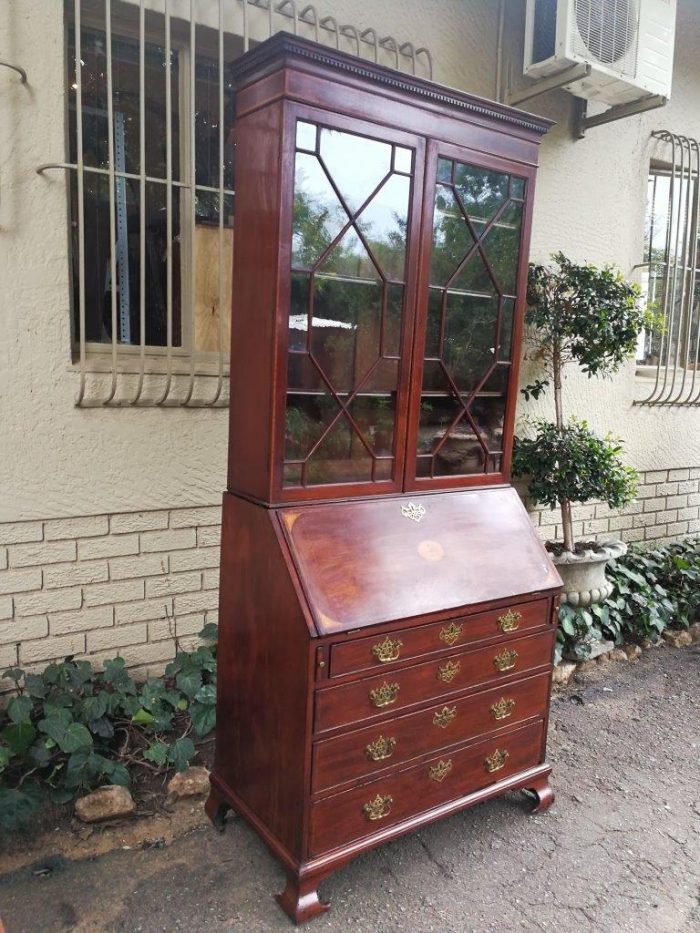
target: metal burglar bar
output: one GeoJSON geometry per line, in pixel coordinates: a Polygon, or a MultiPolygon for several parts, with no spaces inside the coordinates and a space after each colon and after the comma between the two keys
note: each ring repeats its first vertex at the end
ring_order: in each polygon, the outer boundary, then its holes
{"type": "Polygon", "coordinates": [[[652,169],[649,182],[645,264],[648,268],[648,301],[659,314],[663,322],[657,331],[645,335],[640,363],[655,367],[653,390],[637,404],[691,406],[700,405],[700,337],[699,208],[700,146],[697,140],[663,131],[651,134],[664,149],[665,160],[652,169]]]}
{"type": "Polygon", "coordinates": [[[38,166],[39,175],[53,169],[67,169],[70,195],[75,351],[79,380],[76,404],[81,407],[222,407],[227,405],[228,331],[234,203],[230,64],[234,59],[281,28],[432,79],[432,58],[428,49],[321,15],[314,5],[288,0],[66,0],[69,78],[69,150],[67,160],[38,166]]]}

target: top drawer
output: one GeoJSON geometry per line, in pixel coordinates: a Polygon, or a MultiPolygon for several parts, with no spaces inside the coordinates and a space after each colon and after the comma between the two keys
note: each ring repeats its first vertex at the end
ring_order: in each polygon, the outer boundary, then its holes
{"type": "Polygon", "coordinates": [[[543,599],[445,621],[363,638],[331,646],[329,672],[331,677],[361,671],[391,667],[394,663],[445,650],[476,641],[504,634],[528,632],[548,624],[550,620],[549,599],[543,599]]]}

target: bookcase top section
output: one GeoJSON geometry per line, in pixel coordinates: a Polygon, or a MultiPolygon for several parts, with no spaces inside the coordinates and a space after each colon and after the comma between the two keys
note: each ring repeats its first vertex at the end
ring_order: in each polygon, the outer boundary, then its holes
{"type": "Polygon", "coordinates": [[[291,34],[283,31],[277,33],[239,58],[232,66],[234,82],[237,91],[282,67],[309,66],[326,67],[337,75],[359,78],[383,91],[402,92],[413,97],[416,103],[423,101],[461,112],[468,117],[493,120],[507,124],[510,130],[542,135],[553,125],[553,121],[416,76],[405,73],[291,34]]]}
{"type": "Polygon", "coordinates": [[[278,514],[319,635],[327,635],[403,619],[470,609],[483,604],[536,592],[560,590],[561,582],[514,488],[495,488],[416,496],[405,496],[283,508],[278,514]]]}

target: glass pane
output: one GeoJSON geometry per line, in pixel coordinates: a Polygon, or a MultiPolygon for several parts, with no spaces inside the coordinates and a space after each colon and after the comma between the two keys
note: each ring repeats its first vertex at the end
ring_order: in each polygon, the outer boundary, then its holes
{"type": "Polygon", "coordinates": [[[404,280],[407,219],[411,180],[406,176],[393,174],[358,217],[357,225],[367,241],[372,252],[386,278],[404,280]]]}
{"type": "Polygon", "coordinates": [[[446,318],[443,358],[452,378],[460,391],[469,391],[477,385],[495,359],[495,339],[498,304],[497,299],[482,299],[467,295],[447,293],[446,318]]]}
{"type": "Polygon", "coordinates": [[[514,309],[515,303],[514,299],[504,299],[502,303],[500,338],[499,359],[504,360],[510,360],[512,348],[512,335],[514,319],[514,309]]]}
{"type": "Polygon", "coordinates": [[[511,178],[511,197],[520,199],[524,198],[525,188],[525,179],[513,176],[511,178]]]}
{"type": "Polygon", "coordinates": [[[323,161],[351,212],[357,211],[391,169],[392,146],[387,143],[322,127],[320,134],[320,154],[323,161]]]}
{"type": "Polygon", "coordinates": [[[292,254],[292,266],[300,268],[311,268],[322,253],[336,237],[348,219],[328,179],[316,157],[306,153],[296,153],[292,254]]]}
{"type": "Polygon", "coordinates": [[[412,158],[413,154],[412,150],[397,146],[396,145],[394,152],[394,171],[411,174],[412,170],[412,158]]]}
{"type": "Polygon", "coordinates": [[[301,484],[302,474],[302,464],[300,463],[285,464],[283,473],[285,486],[293,486],[301,484]]]}
{"type": "Polygon", "coordinates": [[[389,480],[392,478],[394,461],[393,459],[379,459],[375,460],[374,481],[389,480]]]}
{"type": "Polygon", "coordinates": [[[375,455],[391,456],[393,452],[395,413],[394,396],[368,395],[363,395],[355,398],[349,407],[350,413],[365,441],[375,455]]]}
{"type": "Polygon", "coordinates": [[[438,161],[438,168],[437,175],[438,181],[449,183],[452,181],[452,176],[453,164],[451,160],[440,158],[438,161]]]}
{"type": "Polygon", "coordinates": [[[383,355],[399,357],[401,350],[401,338],[404,292],[403,286],[395,285],[388,285],[387,290],[387,299],[384,323],[384,336],[383,355]]]}
{"type": "Polygon", "coordinates": [[[491,373],[480,389],[478,394],[491,393],[496,393],[500,395],[504,395],[507,389],[508,379],[510,368],[510,364],[498,364],[491,373]]]}
{"type": "Polygon", "coordinates": [[[289,349],[302,350],[307,349],[309,294],[309,276],[303,273],[292,273],[291,278],[291,289],[289,323],[289,349]]]}
{"type": "Polygon", "coordinates": [[[475,250],[453,281],[452,288],[488,296],[496,296],[496,290],[494,281],[479,250],[475,250]]]}
{"type": "Polygon", "coordinates": [[[379,356],[381,308],[382,291],[379,284],[316,276],[312,324],[311,348],[318,366],[322,369],[327,378],[338,392],[348,392],[362,380],[379,356]]]}
{"type": "Polygon", "coordinates": [[[515,294],[518,266],[520,238],[523,204],[514,202],[506,208],[498,222],[489,230],[484,239],[483,244],[497,282],[502,292],[511,295],[515,294]]]}
{"type": "Polygon", "coordinates": [[[444,294],[443,290],[430,289],[428,297],[428,306],[426,332],[425,358],[440,356],[441,350],[441,331],[442,309],[443,298],[444,294]]]}
{"type": "Polygon", "coordinates": [[[319,266],[319,272],[324,274],[350,278],[379,281],[381,277],[365,246],[356,232],[354,227],[350,227],[319,266]]]}
{"type": "Polygon", "coordinates": [[[344,415],[334,426],[321,443],[313,458],[307,463],[307,481],[313,484],[370,481],[372,472],[372,457],[344,415]]]}
{"type": "Polygon", "coordinates": [[[318,393],[305,395],[290,392],[288,396],[285,429],[285,459],[295,461],[305,459],[341,409],[336,400],[329,394],[318,393]]]}
{"type": "Polygon", "coordinates": [[[482,439],[490,452],[503,451],[503,430],[505,407],[505,397],[481,397],[474,400],[471,410],[472,419],[478,429],[482,439]]]}
{"type": "Polygon", "coordinates": [[[455,272],[474,242],[463,215],[450,188],[439,184],[436,193],[433,226],[433,246],[432,250],[430,283],[434,285],[445,285],[455,272]]]}
{"type": "Polygon", "coordinates": [[[296,148],[316,152],[317,136],[317,127],[313,124],[302,121],[298,121],[296,131],[296,148]]]}
{"type": "Polygon", "coordinates": [[[463,408],[453,396],[423,396],[421,402],[418,444],[418,454],[431,454],[450,427],[463,413],[463,408]]]}
{"type": "Polygon", "coordinates": [[[508,197],[509,175],[493,172],[470,165],[457,163],[455,170],[455,187],[471,220],[488,222],[508,197]]]}

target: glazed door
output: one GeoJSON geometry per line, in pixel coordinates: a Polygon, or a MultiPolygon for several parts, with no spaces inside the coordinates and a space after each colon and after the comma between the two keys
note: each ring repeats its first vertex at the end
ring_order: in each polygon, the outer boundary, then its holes
{"type": "Polygon", "coordinates": [[[290,177],[282,190],[294,190],[290,207],[291,247],[283,259],[288,277],[289,304],[281,303],[289,340],[283,341],[278,371],[286,377],[286,390],[278,395],[275,468],[283,501],[398,491],[403,484],[411,352],[416,306],[418,252],[424,169],[424,141],[408,134],[296,105],[288,109],[287,132],[291,142],[285,156],[290,177]]]}
{"type": "Polygon", "coordinates": [[[415,362],[407,444],[406,489],[446,488],[508,481],[518,368],[517,348],[520,344],[527,272],[530,211],[535,168],[485,158],[482,154],[432,142],[428,154],[425,214],[422,234],[423,250],[419,287],[421,298],[414,347],[415,362]]]}

